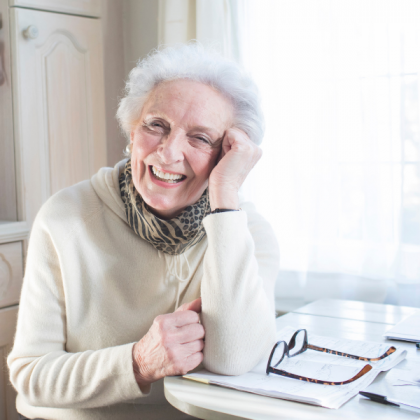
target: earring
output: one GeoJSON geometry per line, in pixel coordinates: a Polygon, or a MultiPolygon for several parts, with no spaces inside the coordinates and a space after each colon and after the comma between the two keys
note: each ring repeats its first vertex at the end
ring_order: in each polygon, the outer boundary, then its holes
{"type": "Polygon", "coordinates": [[[125,154],[129,155],[130,153],[131,155],[132,149],[132,144],[130,143],[129,145],[128,143],[125,149],[125,154]]]}

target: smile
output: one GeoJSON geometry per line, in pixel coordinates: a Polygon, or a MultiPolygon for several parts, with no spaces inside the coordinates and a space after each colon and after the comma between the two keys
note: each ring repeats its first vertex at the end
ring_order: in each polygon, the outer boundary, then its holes
{"type": "Polygon", "coordinates": [[[168,183],[173,184],[179,183],[180,182],[186,178],[186,176],[181,174],[176,174],[164,172],[160,170],[153,166],[151,166],[151,171],[153,175],[157,180],[168,183]]]}

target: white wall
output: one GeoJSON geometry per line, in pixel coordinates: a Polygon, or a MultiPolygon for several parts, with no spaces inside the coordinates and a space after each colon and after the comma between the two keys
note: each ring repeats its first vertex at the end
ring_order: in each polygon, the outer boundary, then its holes
{"type": "Polygon", "coordinates": [[[158,47],[158,19],[159,1],[151,0],[104,0],[102,17],[103,29],[105,97],[106,105],[107,160],[110,167],[123,158],[123,150],[126,145],[126,139],[120,130],[115,116],[119,100],[123,95],[124,84],[128,74],[139,58],[146,56],[152,49],[158,47]]]}
{"type": "Polygon", "coordinates": [[[159,1],[155,0],[123,0],[124,8],[123,14],[124,30],[124,70],[126,76],[129,72],[133,68],[139,58],[144,58],[150,51],[158,46],[158,23],[159,1]]]}
{"type": "Polygon", "coordinates": [[[122,158],[122,152],[126,142],[124,137],[120,131],[115,116],[118,104],[118,99],[122,94],[124,83],[125,74],[124,69],[123,8],[124,1],[106,0],[103,5],[102,20],[103,35],[104,61],[105,100],[106,118],[107,152],[107,160],[108,166],[112,166],[122,158]]]}
{"type": "Polygon", "coordinates": [[[158,28],[158,38],[159,44],[172,45],[180,43],[185,43],[192,39],[196,39],[196,0],[159,0],[159,14],[158,19],[159,23],[158,28]]]}

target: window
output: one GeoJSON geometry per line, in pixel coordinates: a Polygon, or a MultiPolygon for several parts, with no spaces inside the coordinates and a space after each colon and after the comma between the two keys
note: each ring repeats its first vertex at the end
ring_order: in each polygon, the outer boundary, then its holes
{"type": "Polygon", "coordinates": [[[281,298],[296,296],[309,300],[324,297],[348,298],[420,306],[420,109],[419,105],[420,39],[420,2],[416,0],[292,0],[248,0],[247,21],[242,22],[242,50],[244,62],[252,73],[261,89],[267,129],[262,146],[264,154],[244,188],[276,231],[281,247],[281,272],[277,294],[281,298]],[[290,276],[298,280],[291,284],[290,276]]]}

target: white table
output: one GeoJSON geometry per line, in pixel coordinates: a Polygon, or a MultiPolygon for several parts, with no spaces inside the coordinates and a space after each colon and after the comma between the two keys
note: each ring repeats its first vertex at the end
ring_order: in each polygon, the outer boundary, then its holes
{"type": "MultiPolygon", "coordinates": [[[[402,419],[420,419],[420,410],[401,407],[392,407],[373,402],[358,396],[353,398],[337,410],[333,410],[289,401],[266,397],[186,380],[181,377],[166,377],[164,383],[166,399],[176,408],[193,416],[203,419],[277,419],[309,419],[313,420],[336,419],[360,420],[371,419],[389,420],[402,419]]],[[[314,302],[278,318],[277,323],[278,329],[288,325],[298,328],[305,328],[315,334],[351,339],[391,343],[407,349],[407,358],[396,367],[400,369],[420,369],[420,350],[416,350],[414,344],[397,341],[384,340],[383,333],[401,320],[414,313],[416,309],[396,306],[330,299],[325,299],[314,302]]],[[[387,395],[387,384],[384,380],[385,372],[379,374],[369,390],[387,395]]]]}

